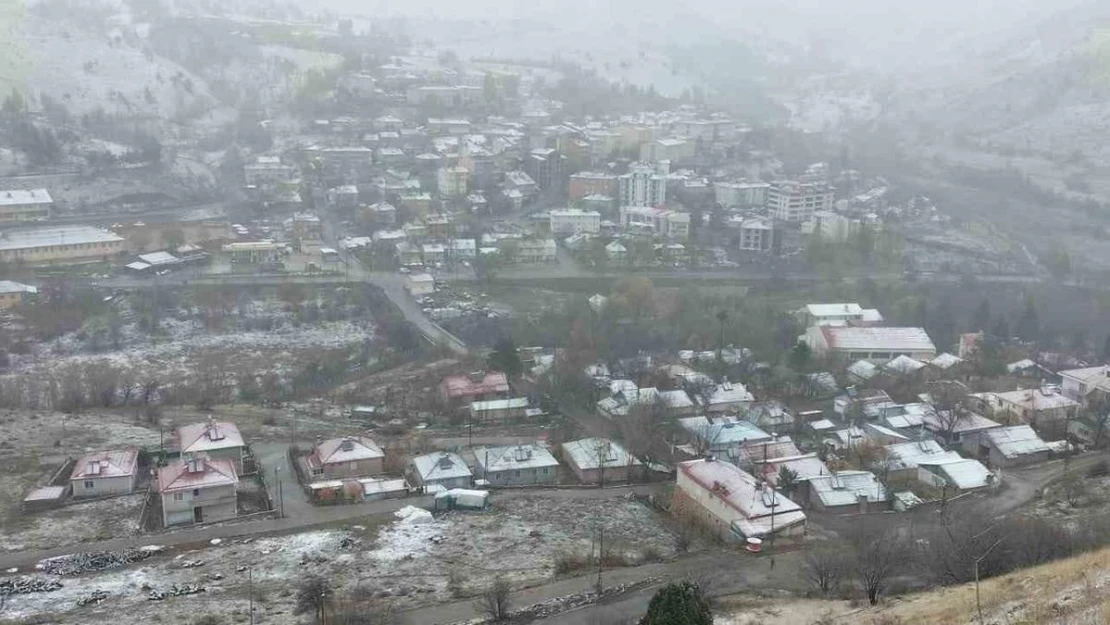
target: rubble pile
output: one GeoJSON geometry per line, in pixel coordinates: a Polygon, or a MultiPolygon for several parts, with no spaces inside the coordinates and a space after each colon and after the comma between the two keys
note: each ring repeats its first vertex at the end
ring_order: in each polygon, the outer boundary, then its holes
{"type": "Polygon", "coordinates": [[[49,559],[41,561],[37,568],[47,573],[59,576],[71,576],[89,572],[101,571],[145,560],[161,550],[157,548],[141,548],[118,552],[107,551],[78,553],[49,559]]]}
{"type": "Polygon", "coordinates": [[[108,599],[109,595],[107,592],[100,590],[95,590],[95,591],[78,599],[77,604],[78,607],[82,607],[90,604],[97,605],[108,599]]]}
{"type": "Polygon", "coordinates": [[[33,577],[22,577],[18,578],[0,580],[0,596],[56,591],[62,588],[62,584],[55,580],[33,577]]]}
{"type": "Polygon", "coordinates": [[[192,595],[206,592],[208,588],[194,584],[186,584],[180,586],[174,584],[169,590],[164,592],[156,590],[151,590],[147,600],[160,601],[172,597],[176,597],[192,595]]]}

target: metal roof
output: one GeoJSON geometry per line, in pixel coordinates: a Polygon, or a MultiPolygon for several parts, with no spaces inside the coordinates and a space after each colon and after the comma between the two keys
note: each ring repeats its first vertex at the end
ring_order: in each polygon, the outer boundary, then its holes
{"type": "Polygon", "coordinates": [[[31,190],[12,190],[0,191],[0,206],[26,205],[33,204],[49,204],[53,201],[49,193],[46,189],[35,189],[31,190]]]}
{"type": "Polygon", "coordinates": [[[679,419],[679,424],[694,436],[705,441],[712,447],[740,444],[747,442],[759,442],[771,440],[771,436],[761,429],[746,421],[722,419],[712,424],[705,416],[679,419]]]}
{"type": "Polygon", "coordinates": [[[773,528],[777,531],[805,522],[805,515],[800,506],[772,488],[766,487],[753,476],[731,464],[714,460],[694,460],[678,464],[679,471],[691,480],[692,486],[680,481],[680,488],[699,488],[710,492],[727,506],[736,512],[736,518],[729,520],[744,535],[750,537],[770,534],[773,528]]]}
{"type": "Polygon", "coordinates": [[[134,448],[127,449],[99,451],[86,454],[77,461],[71,474],[71,480],[128,477],[134,475],[137,469],[138,450],[134,448]]]}
{"type": "Polygon", "coordinates": [[[862,307],[857,303],[832,303],[830,304],[811,304],[807,305],[806,309],[809,315],[819,318],[826,317],[842,317],[847,316],[862,317],[863,313],[862,307]]]}
{"type": "Polygon", "coordinates": [[[574,441],[570,441],[562,444],[561,448],[566,457],[571,458],[577,466],[584,470],[597,469],[603,467],[607,468],[632,466],[641,464],[639,460],[627,453],[624,447],[617,442],[602,438],[587,438],[574,441]]]}
{"type": "Polygon", "coordinates": [[[989,430],[985,434],[988,440],[1004,457],[1009,458],[1030,454],[1048,451],[1050,449],[1029,425],[1018,425],[1016,426],[1001,427],[989,430]]]}
{"type": "Polygon", "coordinates": [[[882,502],[888,499],[886,488],[873,473],[866,471],[842,471],[834,474],[812,477],[808,480],[810,492],[817,495],[824,506],[831,507],[853,505],[857,504],[861,496],[866,496],[869,502],[882,502]]]}
{"type": "Polygon", "coordinates": [[[886,446],[887,458],[886,463],[889,470],[912,469],[923,463],[933,463],[963,459],[957,452],[945,450],[935,441],[931,439],[894,444],[886,446]]]}
{"type": "Polygon", "coordinates": [[[822,326],[821,329],[829,346],[834,349],[851,350],[889,350],[915,352],[926,351],[935,351],[935,346],[924,329],[916,327],[840,327],[822,326]]]}
{"type": "Polygon", "coordinates": [[[473,450],[477,466],[483,474],[504,471],[558,466],[558,462],[547,449],[535,444],[516,445],[489,447],[477,447],[473,450]]]}
{"type": "Polygon", "coordinates": [[[236,425],[230,422],[219,422],[211,420],[179,427],[177,434],[181,453],[192,453],[244,446],[244,441],[241,434],[236,425]]]}
{"type": "Polygon", "coordinates": [[[945,477],[951,485],[962,490],[978,488],[991,484],[992,473],[977,460],[959,458],[934,462],[922,462],[920,466],[934,473],[938,473],[945,477]]]}
{"type": "Polygon", "coordinates": [[[238,484],[238,478],[234,463],[230,460],[216,460],[203,458],[177,461],[159,469],[157,475],[157,483],[159,492],[164,493],[179,491],[224,486],[233,486],[238,484]]]}
{"type": "Polygon", "coordinates": [[[410,461],[423,482],[451,479],[464,477],[469,478],[472,474],[468,466],[458,454],[449,452],[438,452],[414,457],[410,461]]]}
{"type": "Polygon", "coordinates": [[[10,250],[25,249],[49,246],[121,242],[125,240],[112,232],[85,225],[67,225],[21,230],[11,230],[0,233],[0,250],[10,250]]]}
{"type": "Polygon", "coordinates": [[[8,280],[0,280],[0,294],[17,293],[24,293],[35,294],[39,291],[36,287],[8,280]]]}
{"type": "Polygon", "coordinates": [[[472,402],[470,406],[471,411],[477,412],[481,411],[514,409],[525,408],[529,406],[529,401],[527,397],[520,397],[516,398],[501,399],[472,402]]]}
{"type": "Polygon", "coordinates": [[[374,440],[367,437],[343,437],[326,440],[317,444],[310,459],[310,463],[319,465],[340,464],[347,462],[354,462],[384,457],[384,453],[374,440]]]}

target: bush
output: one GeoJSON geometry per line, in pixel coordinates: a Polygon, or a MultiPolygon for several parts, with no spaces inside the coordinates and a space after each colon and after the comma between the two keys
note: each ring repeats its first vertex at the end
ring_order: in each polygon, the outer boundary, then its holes
{"type": "Polygon", "coordinates": [[[688,581],[669,584],[658,591],[652,598],[645,616],[640,620],[639,625],[712,625],[713,617],[708,599],[698,585],[688,581]]]}
{"type": "Polygon", "coordinates": [[[1087,477],[1094,478],[1110,475],[1110,463],[1106,460],[1099,460],[1087,471],[1087,477]]]}

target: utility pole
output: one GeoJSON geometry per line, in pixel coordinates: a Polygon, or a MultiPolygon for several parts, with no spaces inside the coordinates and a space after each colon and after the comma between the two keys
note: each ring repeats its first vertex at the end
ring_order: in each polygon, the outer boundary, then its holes
{"type": "Polygon", "coordinates": [[[604,528],[601,520],[599,517],[598,533],[599,531],[599,543],[598,564],[596,588],[596,592],[599,598],[603,589],[602,571],[604,554],[604,528]]]}
{"type": "Polygon", "coordinates": [[[254,625],[255,621],[253,597],[253,571],[252,567],[248,567],[247,571],[248,573],[248,580],[249,612],[249,621],[251,625],[254,625]]]}

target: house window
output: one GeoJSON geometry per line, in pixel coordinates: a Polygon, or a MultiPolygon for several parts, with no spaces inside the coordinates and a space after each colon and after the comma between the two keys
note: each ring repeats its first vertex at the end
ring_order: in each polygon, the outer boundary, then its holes
{"type": "Polygon", "coordinates": [[[549,470],[550,469],[546,468],[547,467],[543,468],[543,474],[546,475],[548,474],[549,470]]]}
{"type": "Polygon", "coordinates": [[[176,501],[183,501],[184,497],[184,493],[180,492],[177,492],[173,494],[173,500],[176,501]]]}
{"type": "Polygon", "coordinates": [[[515,477],[519,478],[520,476],[520,471],[518,470],[513,473],[515,473],[514,476],[515,477]]]}
{"type": "Polygon", "coordinates": [[[193,498],[198,498],[200,495],[200,489],[193,489],[193,498]]]}
{"type": "Polygon", "coordinates": [[[92,480],[85,480],[84,483],[84,488],[87,489],[93,489],[95,486],[95,482],[92,480]]]}
{"type": "Polygon", "coordinates": [[[318,468],[312,468],[311,472],[313,476],[319,476],[323,475],[324,471],[323,468],[316,467],[318,468]]]}

